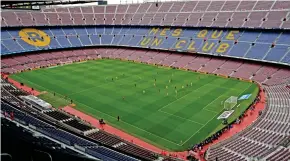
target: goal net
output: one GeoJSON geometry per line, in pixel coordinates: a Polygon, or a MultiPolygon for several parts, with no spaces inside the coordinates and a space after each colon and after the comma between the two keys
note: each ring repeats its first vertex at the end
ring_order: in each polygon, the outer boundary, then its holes
{"type": "Polygon", "coordinates": [[[238,97],[232,96],[230,97],[224,101],[224,109],[229,110],[233,109],[237,103],[238,99],[238,97]]]}

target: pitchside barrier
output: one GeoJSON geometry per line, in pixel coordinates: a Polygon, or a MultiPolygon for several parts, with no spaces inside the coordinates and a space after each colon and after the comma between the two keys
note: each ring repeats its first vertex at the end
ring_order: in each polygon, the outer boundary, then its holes
{"type": "Polygon", "coordinates": [[[200,71],[199,72],[203,74],[208,74],[208,72],[200,71]]]}
{"type": "Polygon", "coordinates": [[[217,74],[217,76],[225,78],[229,78],[230,77],[225,75],[219,74],[217,74]]]}

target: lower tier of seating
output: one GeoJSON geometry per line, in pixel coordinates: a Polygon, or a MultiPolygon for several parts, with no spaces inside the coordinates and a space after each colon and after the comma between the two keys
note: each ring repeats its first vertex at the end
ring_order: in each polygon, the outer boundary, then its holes
{"type": "Polygon", "coordinates": [[[95,49],[81,49],[77,50],[47,53],[41,53],[22,55],[20,60],[18,56],[10,57],[5,57],[1,59],[1,66],[2,72],[11,73],[43,67],[60,64],[69,63],[76,61],[95,59],[100,58],[98,57],[117,59],[123,59],[141,62],[145,63],[156,64],[192,70],[194,71],[211,73],[221,75],[253,80],[263,84],[270,85],[281,84],[286,82],[290,77],[290,69],[288,68],[278,67],[271,65],[259,63],[254,63],[246,61],[204,56],[195,54],[194,55],[186,54],[182,54],[174,52],[156,51],[152,51],[137,49],[111,48],[99,48],[95,49]]]}
{"type": "MultiPolygon", "coordinates": [[[[215,160],[218,156],[218,160],[246,160],[250,158],[261,159],[263,158],[268,159],[272,156],[275,158],[274,154],[286,142],[288,142],[290,134],[289,114],[290,100],[289,88],[286,87],[290,79],[290,70],[285,67],[278,67],[266,64],[254,63],[240,60],[236,60],[196,55],[183,55],[172,52],[138,50],[118,48],[103,48],[99,49],[87,49],[72,51],[66,51],[58,52],[58,57],[48,58],[43,58],[49,55],[44,53],[44,56],[40,53],[36,54],[22,55],[25,57],[34,57],[29,61],[26,59],[21,61],[15,57],[7,57],[1,60],[5,63],[1,65],[1,69],[17,72],[30,69],[27,64],[33,63],[38,67],[56,65],[50,62],[66,63],[61,60],[70,60],[71,57],[67,57],[66,52],[83,53],[90,53],[96,58],[106,58],[130,60],[139,62],[163,65],[179,68],[187,69],[200,72],[205,72],[227,76],[236,77],[247,79],[251,79],[263,84],[268,98],[267,100],[268,106],[258,121],[251,127],[234,137],[213,147],[207,152],[207,160],[215,160]],[[21,66],[22,70],[17,69],[21,66]]],[[[128,143],[117,137],[101,131],[89,134],[88,137],[109,146],[111,146],[122,151],[136,155],[153,161],[154,155],[150,151],[140,148],[128,143]]],[[[72,57],[78,57],[78,54],[74,54],[72,57]]],[[[90,55],[85,58],[91,59],[90,55]]],[[[289,147],[283,147],[289,150],[289,147]]],[[[91,152],[95,154],[99,152],[91,152]]],[[[95,151],[95,149],[89,149],[95,151]]]]}
{"type": "Polygon", "coordinates": [[[210,148],[207,152],[207,161],[215,161],[217,157],[219,161],[238,160],[249,160],[247,159],[274,161],[288,161],[290,149],[289,145],[290,141],[290,90],[287,84],[271,86],[263,86],[267,94],[268,107],[264,110],[262,115],[260,117],[251,127],[246,129],[232,138],[217,144],[210,148]]]}
{"type": "Polygon", "coordinates": [[[125,152],[137,155],[147,159],[152,160],[156,159],[156,158],[153,153],[140,147],[134,146],[132,146],[132,144],[108,133],[104,131],[97,131],[99,132],[92,133],[87,136],[104,144],[121,150],[125,152]]]}
{"type": "MultiPolygon", "coordinates": [[[[91,135],[80,137],[68,132],[61,129],[53,125],[49,124],[38,119],[39,117],[36,113],[36,111],[31,111],[31,107],[26,105],[25,102],[21,102],[21,100],[14,96],[13,96],[5,90],[2,90],[6,92],[2,102],[1,99],[1,110],[2,116],[12,119],[25,125],[35,126],[36,130],[54,139],[64,143],[70,146],[78,145],[84,148],[100,147],[98,143],[104,144],[117,150],[123,152],[130,154],[139,158],[143,158],[142,160],[156,160],[156,154],[150,151],[137,146],[132,143],[126,142],[117,136],[112,135],[101,130],[94,130],[98,132],[91,131],[91,127],[84,124],[80,124],[80,122],[74,119],[68,117],[68,115],[54,110],[48,110],[44,111],[44,113],[56,120],[62,121],[64,125],[65,124],[78,129],[82,131],[89,131],[91,135]],[[13,102],[18,102],[13,105],[11,104],[10,100],[6,100],[9,96],[13,102]],[[90,138],[96,141],[97,143],[86,140],[85,138],[90,138]],[[115,142],[115,144],[111,143],[115,142]],[[122,146],[124,142],[124,146],[122,146]]],[[[94,149],[87,149],[88,153],[98,158],[105,160],[118,161],[118,158],[123,158],[123,160],[138,160],[133,158],[106,148],[102,150],[93,148],[94,149]],[[96,153],[101,154],[96,156],[96,153]],[[106,154],[101,153],[103,152],[106,153],[106,154]]],[[[14,87],[3,79],[0,81],[7,86],[11,86],[7,89],[13,88],[15,91],[14,87]]]]}

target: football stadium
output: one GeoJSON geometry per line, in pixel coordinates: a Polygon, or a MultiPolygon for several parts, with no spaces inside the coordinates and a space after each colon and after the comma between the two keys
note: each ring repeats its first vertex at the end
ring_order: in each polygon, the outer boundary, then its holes
{"type": "Polygon", "coordinates": [[[217,161],[290,161],[290,1],[284,0],[207,0],[173,1],[146,1],[130,2],[121,0],[116,4],[101,0],[95,1],[75,1],[31,1],[27,2],[3,1],[1,7],[1,159],[10,161],[19,160],[25,161],[36,160],[129,161],[180,161],[184,160],[217,161]]]}

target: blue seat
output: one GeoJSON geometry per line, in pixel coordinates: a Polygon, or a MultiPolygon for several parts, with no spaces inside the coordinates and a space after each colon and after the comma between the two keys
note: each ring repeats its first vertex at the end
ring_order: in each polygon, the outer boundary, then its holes
{"type": "Polygon", "coordinates": [[[52,49],[62,48],[62,47],[58,41],[54,38],[52,37],[50,41],[49,48],[52,49]]]}
{"type": "Polygon", "coordinates": [[[66,36],[67,35],[77,35],[76,30],[75,32],[74,28],[62,28],[62,29],[66,36]]]}
{"type": "Polygon", "coordinates": [[[32,51],[39,50],[39,48],[35,46],[29,44],[25,42],[21,39],[17,39],[18,44],[24,48],[26,52],[27,51],[32,51]]]}
{"type": "Polygon", "coordinates": [[[133,35],[139,35],[139,31],[138,33],[139,29],[139,27],[132,27],[131,26],[130,31],[129,33],[133,35]]]}
{"type": "Polygon", "coordinates": [[[86,30],[89,35],[97,35],[96,31],[94,27],[85,27],[86,30]]]}
{"type": "Polygon", "coordinates": [[[200,50],[202,48],[204,40],[202,39],[194,39],[192,40],[196,42],[195,43],[194,46],[196,51],[200,50]]]}
{"type": "Polygon", "coordinates": [[[54,35],[49,28],[47,29],[42,29],[42,31],[46,33],[48,36],[53,37],[54,35]]]}
{"type": "Polygon", "coordinates": [[[81,43],[86,46],[91,46],[92,44],[90,38],[89,39],[88,35],[80,35],[79,40],[80,38],[81,43]]]}
{"type": "Polygon", "coordinates": [[[233,46],[234,44],[234,42],[232,41],[224,40],[222,41],[220,42],[222,43],[218,43],[212,51],[212,53],[217,55],[219,54],[223,55],[227,55],[227,54],[233,46]]]}
{"type": "Polygon", "coordinates": [[[10,50],[5,47],[2,43],[2,40],[1,43],[1,54],[4,55],[11,52],[10,51],[10,50]]]}
{"type": "Polygon", "coordinates": [[[19,120],[26,123],[26,124],[30,124],[35,126],[38,127],[50,127],[52,126],[35,118],[15,108],[10,105],[5,103],[1,103],[1,111],[4,111],[9,113],[12,112],[14,113],[14,117],[19,120]]]}
{"type": "Polygon", "coordinates": [[[230,29],[226,32],[226,33],[222,38],[222,40],[229,40],[233,41],[234,40],[238,40],[241,35],[243,35],[244,31],[243,30],[235,29],[234,30],[234,31],[230,29]],[[233,39],[229,39],[231,38],[231,35],[233,35],[233,39]]]}
{"type": "Polygon", "coordinates": [[[76,36],[68,36],[68,40],[69,40],[73,48],[74,47],[78,47],[82,46],[82,45],[78,37],[76,36]]]}
{"type": "Polygon", "coordinates": [[[114,45],[119,45],[119,42],[122,40],[123,36],[124,35],[115,35],[115,38],[114,36],[111,44],[114,45]]]}
{"type": "Polygon", "coordinates": [[[203,41],[202,45],[197,50],[198,52],[207,53],[212,53],[216,47],[217,44],[218,46],[218,40],[209,40],[207,41],[203,41]]]}
{"type": "Polygon", "coordinates": [[[183,29],[183,31],[181,35],[178,37],[185,37],[194,38],[195,37],[196,39],[196,35],[197,35],[199,30],[197,29],[183,29]]]}
{"type": "Polygon", "coordinates": [[[253,42],[256,40],[260,33],[261,32],[251,31],[244,31],[242,35],[240,36],[238,40],[240,41],[253,42]]]}
{"type": "Polygon", "coordinates": [[[113,35],[102,35],[101,40],[101,44],[104,45],[111,45],[112,39],[113,39],[113,35]]]}
{"type": "MultiPolygon", "coordinates": [[[[22,52],[43,50],[44,49],[55,49],[75,47],[101,45],[112,45],[116,46],[120,45],[127,46],[134,46],[169,49],[175,49],[181,51],[185,51],[189,50],[189,44],[193,41],[194,50],[200,52],[211,54],[219,54],[240,57],[244,57],[252,59],[262,59],[272,61],[281,61],[287,51],[286,47],[290,47],[290,31],[283,31],[283,34],[279,31],[246,30],[230,29],[222,29],[180,28],[181,34],[174,36],[172,34],[178,34],[179,31],[174,28],[169,28],[166,30],[162,27],[156,27],[154,29],[157,33],[149,31],[153,31],[153,27],[115,26],[89,26],[87,27],[48,27],[39,29],[46,33],[50,38],[50,43],[46,46],[34,46],[27,43],[19,37],[19,30],[6,28],[6,29],[1,31],[1,54],[21,53],[22,52]],[[153,43],[154,39],[160,40],[160,43],[157,45],[153,43]],[[223,44],[228,49],[224,50],[216,50],[221,48],[223,44]],[[269,46],[275,41],[276,46],[270,49],[269,46]],[[187,40],[178,45],[177,47],[176,44],[180,40],[187,40]],[[226,40],[229,35],[233,40],[226,40]],[[167,33],[164,35],[160,35],[162,31],[167,33]],[[234,40],[238,40],[238,44],[234,44],[234,40]],[[196,36],[203,31],[199,38],[196,36]],[[255,43],[255,46],[251,47],[251,43],[255,43]],[[214,44],[213,47],[209,45],[214,44]]],[[[288,61],[286,59],[282,61],[288,61]]]]}
{"type": "Polygon", "coordinates": [[[176,41],[176,42],[172,47],[173,49],[180,50],[186,50],[190,42],[190,38],[181,38],[181,39],[176,41]],[[178,42],[183,42],[178,44],[177,45],[178,42]]]}
{"type": "Polygon", "coordinates": [[[149,47],[150,43],[154,38],[153,36],[145,36],[147,37],[143,36],[141,40],[137,45],[137,46],[144,47],[149,47]]]}
{"type": "Polygon", "coordinates": [[[105,27],[104,30],[104,34],[109,35],[111,35],[113,30],[113,27],[105,27]]]}
{"type": "Polygon", "coordinates": [[[65,36],[57,36],[56,39],[62,47],[71,47],[72,46],[68,40],[65,36]]]}
{"type": "Polygon", "coordinates": [[[169,37],[166,39],[163,37],[164,38],[158,37],[157,38],[161,39],[159,38],[163,39],[162,43],[160,44],[162,45],[156,46],[151,45],[151,47],[158,48],[167,49],[174,48],[174,45],[177,40],[177,38],[173,37],[169,37]]]}
{"type": "Polygon", "coordinates": [[[275,46],[275,47],[270,50],[270,51],[264,59],[265,60],[274,61],[279,62],[287,52],[288,50],[288,46],[278,45],[275,46]]]}
{"type": "Polygon", "coordinates": [[[14,38],[19,38],[19,30],[10,30],[8,31],[10,35],[14,38]]]}
{"type": "Polygon", "coordinates": [[[238,43],[233,45],[232,49],[229,50],[228,55],[232,56],[243,57],[246,53],[250,47],[251,44],[250,43],[240,42],[238,43]]]}
{"type": "Polygon", "coordinates": [[[133,36],[131,35],[123,35],[121,41],[120,40],[119,45],[128,46],[129,42],[133,36]]]}
{"type": "Polygon", "coordinates": [[[83,27],[74,27],[74,29],[78,35],[88,35],[88,34],[85,28],[83,27]]]}
{"type": "Polygon", "coordinates": [[[138,161],[138,160],[133,158],[117,152],[102,146],[95,148],[90,148],[93,150],[99,153],[112,159],[114,159],[118,161],[138,161]]]}
{"type": "Polygon", "coordinates": [[[113,30],[111,34],[114,35],[115,35],[119,34],[122,29],[121,27],[113,27],[113,30]]]}
{"type": "Polygon", "coordinates": [[[11,39],[12,38],[8,31],[4,30],[2,30],[1,33],[1,40],[6,39],[11,39]]]}
{"type": "Polygon", "coordinates": [[[209,39],[220,40],[221,39],[227,34],[227,30],[217,29],[212,29],[214,30],[210,30],[206,36],[208,40],[209,39]]]}
{"type": "Polygon", "coordinates": [[[92,45],[100,45],[101,44],[99,35],[91,35],[90,38],[92,42],[92,45]]]}
{"type": "Polygon", "coordinates": [[[290,46],[290,32],[285,32],[287,31],[283,32],[279,38],[278,39],[276,43],[277,44],[284,44],[290,46]]]}
{"type": "Polygon", "coordinates": [[[106,27],[97,27],[95,28],[96,34],[101,35],[103,35],[105,30],[103,29],[106,27]]]}
{"type": "Polygon", "coordinates": [[[290,64],[290,52],[289,50],[286,56],[285,54],[285,56],[282,60],[281,62],[284,63],[290,64]]]}
{"type": "Polygon", "coordinates": [[[14,52],[21,52],[25,51],[17,42],[17,41],[12,40],[14,39],[5,39],[7,40],[3,40],[1,41],[4,46],[11,52],[13,53],[14,52]]]}
{"type": "Polygon", "coordinates": [[[95,157],[105,161],[118,161],[114,159],[113,159],[102,154],[95,150],[96,149],[90,148],[86,148],[85,152],[95,157]]]}
{"type": "Polygon", "coordinates": [[[139,28],[139,29],[136,35],[143,35],[141,36],[146,35],[147,35],[148,31],[148,28],[139,28]]]}
{"type": "Polygon", "coordinates": [[[74,135],[70,133],[63,131],[59,129],[51,128],[47,129],[45,129],[46,131],[50,133],[53,138],[54,135],[55,139],[63,138],[69,141],[70,141],[71,145],[78,144],[76,145],[83,146],[96,146],[97,144],[90,142],[74,135]]]}
{"type": "Polygon", "coordinates": [[[280,33],[279,32],[273,33],[275,32],[268,32],[264,31],[259,37],[256,42],[260,42],[272,44],[274,41],[275,43],[276,38],[278,37],[280,33]]]}
{"type": "Polygon", "coordinates": [[[5,103],[2,103],[1,101],[1,111],[10,112],[11,111],[15,111],[15,109],[11,106],[5,103]]]}
{"type": "Polygon", "coordinates": [[[249,58],[258,59],[263,59],[263,58],[269,50],[270,49],[270,45],[268,44],[259,44],[257,43],[253,46],[252,46],[248,53],[247,53],[245,57],[249,58]]]}
{"type": "Polygon", "coordinates": [[[128,43],[129,46],[137,46],[143,37],[141,36],[139,36],[135,35],[135,36],[131,38],[131,39],[128,43]]]}
{"type": "Polygon", "coordinates": [[[61,36],[65,35],[65,34],[61,28],[50,28],[51,33],[56,36],[61,36]]]}
{"type": "Polygon", "coordinates": [[[27,115],[23,113],[16,113],[14,114],[15,118],[16,118],[25,122],[28,124],[35,125],[33,126],[40,127],[51,127],[50,125],[43,122],[31,116],[27,115]]]}
{"type": "Polygon", "coordinates": [[[122,35],[126,34],[130,34],[130,27],[122,27],[122,28],[119,33],[120,35],[124,34],[122,35]]]}

